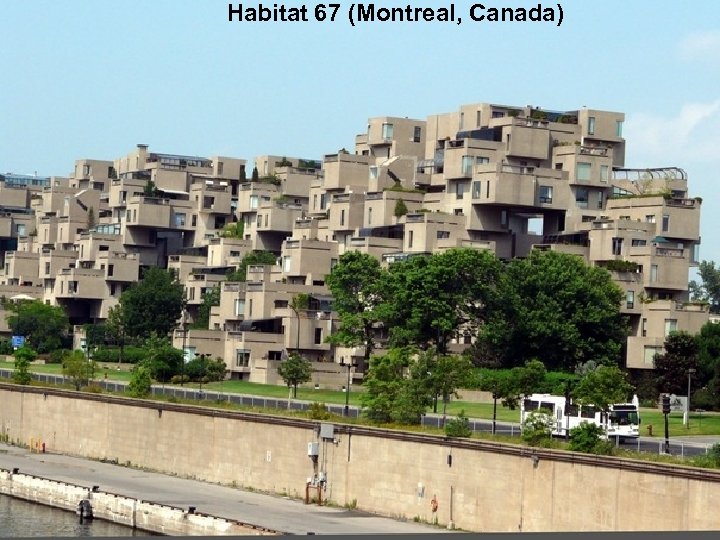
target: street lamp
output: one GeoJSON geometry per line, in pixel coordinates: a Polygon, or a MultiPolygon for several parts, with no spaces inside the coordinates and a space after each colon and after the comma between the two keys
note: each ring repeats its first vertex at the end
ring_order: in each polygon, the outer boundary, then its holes
{"type": "Polygon", "coordinates": [[[689,419],[690,407],[691,385],[691,377],[696,371],[693,367],[688,370],[688,389],[686,405],[686,428],[689,429],[689,419]]]}
{"type": "Polygon", "coordinates": [[[347,367],[347,382],[345,388],[345,401],[344,412],[343,416],[348,417],[349,415],[349,403],[350,383],[351,367],[353,367],[352,362],[345,363],[344,357],[341,357],[340,365],[343,367],[347,367]]]}
{"type": "Polygon", "coordinates": [[[181,324],[183,333],[182,348],[183,358],[182,356],[181,371],[181,376],[180,380],[181,382],[181,386],[184,386],[184,369],[186,358],[186,349],[187,327],[187,311],[184,309],[182,309],[181,324]]]}

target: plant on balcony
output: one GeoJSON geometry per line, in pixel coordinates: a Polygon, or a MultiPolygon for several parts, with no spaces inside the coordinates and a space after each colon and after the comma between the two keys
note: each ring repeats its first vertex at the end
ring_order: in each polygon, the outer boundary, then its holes
{"type": "Polygon", "coordinates": [[[237,270],[228,272],[227,277],[227,281],[238,281],[242,282],[246,280],[246,275],[247,267],[251,265],[274,265],[277,261],[277,256],[271,252],[265,251],[252,251],[243,257],[237,270]]]}
{"type": "Polygon", "coordinates": [[[143,190],[143,195],[146,197],[154,198],[159,196],[159,191],[155,184],[152,180],[148,180],[143,190]]]}
{"type": "Polygon", "coordinates": [[[395,205],[394,211],[394,215],[396,218],[400,218],[408,213],[408,209],[403,199],[397,199],[395,205]]]}
{"type": "Polygon", "coordinates": [[[257,167],[254,167],[251,174],[251,182],[257,182],[259,179],[259,173],[257,167]]]}
{"type": "Polygon", "coordinates": [[[289,161],[286,157],[283,157],[280,161],[275,163],[276,168],[277,167],[291,167],[293,162],[289,161]]]}
{"type": "Polygon", "coordinates": [[[610,260],[605,263],[605,268],[610,271],[619,272],[636,272],[639,265],[635,262],[623,260],[610,260]]]}

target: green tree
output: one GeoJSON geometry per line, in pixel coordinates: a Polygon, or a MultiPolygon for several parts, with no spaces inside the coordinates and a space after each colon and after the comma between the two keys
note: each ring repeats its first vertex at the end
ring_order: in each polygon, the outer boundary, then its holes
{"type": "Polygon", "coordinates": [[[147,338],[154,332],[162,336],[168,335],[176,325],[176,321],[180,318],[185,303],[183,285],[175,279],[173,272],[155,267],[149,267],[139,282],[135,283],[121,295],[120,300],[125,331],[131,337],[147,338]]]}
{"type": "Polygon", "coordinates": [[[694,280],[690,282],[689,287],[693,300],[700,301],[705,301],[709,303],[711,313],[720,313],[720,268],[717,268],[714,261],[703,261],[699,263],[698,271],[701,282],[699,283],[694,280]]]}
{"type": "Polygon", "coordinates": [[[363,362],[357,367],[363,371],[367,368],[375,343],[374,336],[376,327],[383,319],[381,307],[384,299],[384,273],[378,260],[370,255],[354,251],[349,251],[344,253],[326,278],[326,283],[333,296],[333,309],[338,313],[339,321],[338,330],[329,336],[328,342],[349,347],[364,346],[363,362]]]}
{"type": "Polygon", "coordinates": [[[372,421],[379,423],[388,423],[400,418],[404,420],[419,418],[428,400],[427,387],[416,379],[414,383],[406,384],[406,372],[410,364],[411,349],[406,348],[390,349],[386,355],[371,357],[368,371],[363,384],[367,389],[361,398],[363,404],[365,416],[372,421]],[[402,401],[403,408],[397,407],[398,401],[402,401]],[[418,394],[413,396],[413,390],[418,394]]]}
{"type": "Polygon", "coordinates": [[[159,336],[153,333],[145,341],[144,346],[147,351],[147,356],[140,364],[147,368],[152,378],[160,382],[169,382],[173,376],[178,374],[182,371],[184,358],[183,351],[172,347],[169,339],[164,336],[159,336]]]}
{"type": "Polygon", "coordinates": [[[603,411],[608,412],[611,404],[626,402],[633,389],[627,379],[627,374],[614,365],[600,365],[597,369],[585,375],[577,384],[572,393],[576,401],[586,405],[592,405],[603,411]]]}
{"type": "Polygon", "coordinates": [[[497,304],[486,324],[481,327],[478,338],[485,350],[502,361],[503,366],[520,365],[530,359],[537,358],[549,369],[573,372],[577,364],[592,359],[599,363],[618,363],[628,330],[627,323],[620,313],[620,304],[624,294],[613,282],[609,273],[602,268],[587,266],[580,257],[553,251],[534,251],[525,259],[515,259],[508,264],[501,287],[503,302],[497,304]]]}
{"type": "Polygon", "coordinates": [[[310,296],[304,293],[300,293],[292,297],[289,306],[295,315],[296,319],[296,335],[295,350],[299,355],[300,327],[300,312],[308,309],[310,296]]]}
{"type": "Polygon", "coordinates": [[[80,350],[67,351],[63,356],[62,361],[62,369],[63,375],[71,380],[76,390],[80,390],[82,386],[87,386],[90,380],[95,377],[96,367],[95,362],[87,358],[84,352],[80,350]]]}
{"type": "Polygon", "coordinates": [[[447,406],[450,401],[451,397],[458,397],[457,390],[465,385],[472,370],[472,365],[470,361],[467,357],[458,355],[438,355],[431,377],[434,381],[433,387],[437,389],[438,394],[442,400],[443,406],[443,426],[445,421],[447,406]]]}
{"type": "Polygon", "coordinates": [[[110,308],[105,324],[106,336],[111,342],[117,344],[119,349],[118,363],[122,363],[124,359],[124,350],[127,338],[127,333],[125,325],[125,317],[123,313],[123,309],[122,304],[117,304],[110,308]]]}
{"type": "Polygon", "coordinates": [[[38,300],[33,301],[22,301],[17,304],[10,304],[9,307],[14,313],[7,318],[8,326],[14,335],[24,336],[28,344],[41,354],[50,352],[61,348],[63,340],[67,333],[68,325],[68,319],[62,307],[48,305],[38,300]]]}
{"type": "Polygon", "coordinates": [[[255,166],[252,171],[251,176],[251,182],[257,182],[259,179],[259,173],[257,167],[255,166]]]}
{"type": "Polygon", "coordinates": [[[391,346],[417,345],[423,347],[435,346],[441,354],[446,352],[449,338],[463,328],[477,328],[486,318],[488,312],[497,301],[496,288],[502,269],[500,261],[489,250],[453,249],[445,252],[426,257],[416,257],[404,262],[395,263],[390,266],[387,289],[389,293],[387,314],[391,346]]]}
{"type": "Polygon", "coordinates": [[[133,369],[129,383],[127,388],[127,392],[131,397],[142,398],[149,396],[151,394],[152,386],[152,379],[150,369],[144,365],[136,365],[133,369]]]}
{"type": "Polygon", "coordinates": [[[211,359],[206,355],[202,354],[197,356],[185,364],[184,373],[190,381],[201,382],[205,383],[224,380],[226,371],[226,365],[222,358],[211,359]]]}
{"type": "Polygon", "coordinates": [[[198,310],[198,318],[192,323],[192,328],[199,329],[208,329],[209,326],[211,307],[220,305],[220,285],[215,286],[207,289],[202,296],[202,302],[198,310]]]}
{"type": "Polygon", "coordinates": [[[95,214],[93,206],[88,207],[87,216],[87,229],[89,230],[93,228],[95,226],[96,222],[95,214]]]}
{"type": "Polygon", "coordinates": [[[15,357],[13,376],[13,382],[22,385],[29,385],[32,379],[32,376],[29,370],[30,363],[37,357],[37,353],[34,350],[27,346],[23,346],[14,351],[14,359],[15,357]]]}
{"type": "Polygon", "coordinates": [[[237,270],[230,272],[227,276],[228,281],[235,281],[244,282],[246,279],[246,275],[247,267],[251,265],[275,265],[277,261],[277,256],[271,252],[265,251],[252,251],[243,257],[237,270]]]}
{"type": "Polygon", "coordinates": [[[406,204],[403,199],[397,199],[395,205],[394,212],[394,216],[398,219],[408,213],[408,209],[406,204]]]}
{"type": "Polygon", "coordinates": [[[700,389],[700,396],[693,395],[693,402],[699,407],[720,408],[720,324],[709,322],[702,327],[700,332],[696,337],[698,348],[698,369],[693,387],[700,389]],[[705,403],[701,405],[697,401],[697,397],[704,397],[705,403]]]}
{"type": "Polygon", "coordinates": [[[698,365],[698,344],[695,337],[686,332],[672,332],[666,338],[664,345],[665,352],[655,356],[655,370],[658,376],[658,390],[665,393],[686,394],[688,375],[690,368],[697,371],[698,365]]]}
{"type": "Polygon", "coordinates": [[[298,353],[292,353],[287,361],[282,361],[278,367],[278,373],[289,388],[292,388],[294,399],[297,395],[297,387],[301,384],[311,380],[312,372],[312,365],[298,353]]]}

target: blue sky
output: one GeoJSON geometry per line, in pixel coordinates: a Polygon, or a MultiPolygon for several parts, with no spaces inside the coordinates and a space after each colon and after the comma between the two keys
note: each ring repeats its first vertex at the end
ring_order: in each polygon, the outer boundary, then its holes
{"type": "MultiPolygon", "coordinates": [[[[686,5],[663,0],[560,1],[565,16],[562,25],[526,22],[472,23],[466,15],[472,2],[455,2],[456,10],[463,15],[462,25],[424,22],[368,24],[352,27],[347,20],[348,2],[340,1],[342,14],[335,22],[267,23],[227,22],[228,2],[216,0],[3,1],[0,28],[3,37],[0,49],[0,171],[66,176],[79,158],[115,159],[144,142],[154,151],[201,155],[227,155],[252,160],[255,155],[270,154],[317,158],[343,147],[352,148],[355,134],[364,131],[368,117],[386,115],[424,118],[430,114],[455,110],[461,103],[490,102],[568,110],[585,107],[626,112],[625,136],[628,142],[626,167],[680,166],[689,173],[690,195],[703,197],[701,258],[720,262],[720,199],[715,191],[715,166],[720,150],[720,2],[697,0],[686,5]]],[[[532,7],[538,3],[520,0],[484,1],[485,6],[532,7]]],[[[429,1],[412,5],[438,7],[450,4],[429,1]]],[[[397,2],[376,2],[377,6],[408,5],[397,2]]]]}

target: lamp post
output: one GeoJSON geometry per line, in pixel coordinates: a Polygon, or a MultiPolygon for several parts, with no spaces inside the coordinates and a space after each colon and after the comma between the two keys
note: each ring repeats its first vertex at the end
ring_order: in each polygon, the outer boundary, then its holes
{"type": "Polygon", "coordinates": [[[689,419],[690,407],[691,385],[691,377],[696,371],[693,367],[688,370],[688,389],[686,405],[686,409],[685,420],[686,428],[689,429],[689,419]]]}
{"type": "Polygon", "coordinates": [[[351,362],[345,363],[344,357],[341,357],[340,365],[347,368],[347,382],[345,388],[345,403],[343,416],[348,417],[349,415],[349,404],[350,382],[350,377],[352,364],[351,362]]]}
{"type": "Polygon", "coordinates": [[[182,352],[183,354],[181,366],[181,386],[184,386],[184,368],[186,360],[186,349],[187,327],[187,311],[183,308],[181,319],[182,333],[183,331],[182,352]]]}

